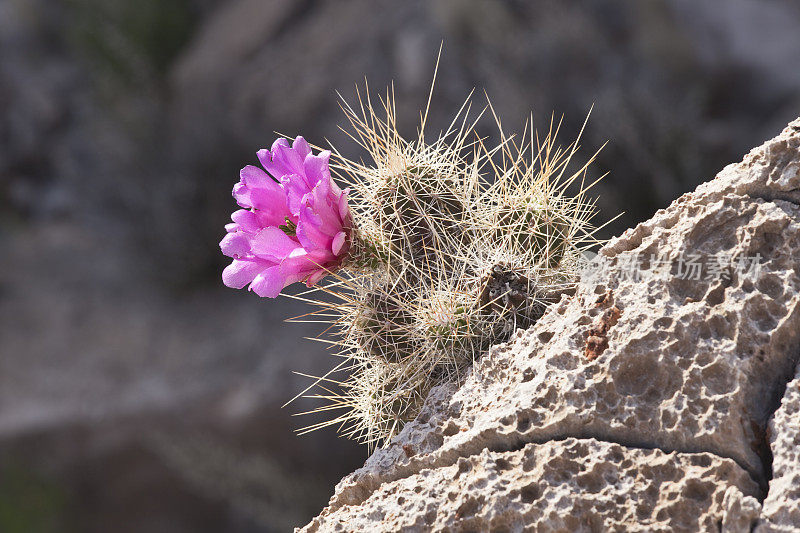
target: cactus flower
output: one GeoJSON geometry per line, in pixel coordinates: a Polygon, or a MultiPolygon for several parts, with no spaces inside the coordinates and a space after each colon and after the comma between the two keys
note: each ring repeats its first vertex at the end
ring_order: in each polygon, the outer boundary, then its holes
{"type": "Polygon", "coordinates": [[[352,219],[347,200],[347,190],[343,191],[333,182],[329,168],[329,150],[315,155],[303,137],[298,136],[290,146],[285,138],[276,139],[271,150],[261,149],[256,155],[265,170],[249,164],[240,171],[240,181],[233,187],[233,195],[241,209],[232,214],[233,223],[226,225],[227,234],[220,243],[223,254],[234,259],[223,271],[223,282],[227,287],[242,288],[249,284],[249,289],[261,296],[274,298],[288,285],[302,280],[310,287],[341,266],[349,251],[352,219]]]}

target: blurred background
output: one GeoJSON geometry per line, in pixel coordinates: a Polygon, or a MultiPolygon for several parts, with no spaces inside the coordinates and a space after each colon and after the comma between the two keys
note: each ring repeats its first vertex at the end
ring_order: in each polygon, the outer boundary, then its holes
{"type": "MultiPolygon", "coordinates": [[[[365,75],[376,92],[394,80],[401,131],[411,136],[425,103],[440,41],[445,45],[431,111],[430,132],[445,127],[471,89],[489,94],[508,131],[519,130],[530,111],[545,130],[551,112],[565,115],[563,141],[574,139],[591,105],[595,106],[582,144],[587,154],[608,141],[592,174],[611,173],[597,189],[603,218],[626,212],[605,234],[611,236],[646,218],[777,132],[800,111],[800,4],[795,0],[524,1],[520,0],[0,0],[0,532],[272,532],[304,524],[323,507],[340,477],[363,463],[368,451],[325,430],[299,438],[292,431],[310,421],[289,416],[307,405],[279,407],[309,382],[291,372],[322,373],[334,363],[322,344],[300,339],[318,333],[314,328],[282,322],[305,309],[288,299],[270,301],[222,287],[219,275],[226,262],[217,248],[234,203],[229,193],[243,165],[255,162],[255,150],[270,145],[277,131],[322,145],[328,139],[350,157],[362,155],[336,127],[343,121],[335,91],[351,101],[365,75]]],[[[495,135],[491,119],[478,128],[483,135],[495,135]]]]}

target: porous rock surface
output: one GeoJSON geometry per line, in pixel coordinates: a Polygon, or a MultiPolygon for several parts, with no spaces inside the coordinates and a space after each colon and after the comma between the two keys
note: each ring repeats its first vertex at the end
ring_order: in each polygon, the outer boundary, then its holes
{"type": "Polygon", "coordinates": [[[773,477],[769,484],[769,492],[763,504],[762,521],[756,529],[756,533],[800,531],[800,367],[796,376],[788,385],[780,407],[776,412],[769,424],[768,431],[773,458],[773,477]]]}
{"type": "Polygon", "coordinates": [[[363,503],[344,513],[333,513],[324,529],[359,531],[443,530],[454,528],[471,531],[518,531],[531,526],[540,531],[562,530],[567,531],[621,529],[645,531],[668,530],[672,527],[694,530],[715,527],[714,515],[721,514],[727,489],[742,486],[752,493],[757,487],[747,474],[732,461],[709,454],[668,454],[656,449],[645,450],[589,439],[572,439],[527,445],[518,451],[498,452],[483,451],[443,468],[425,469],[419,473],[382,486],[363,503]],[[659,497],[653,498],[654,487],[658,487],[659,497]]]}
{"type": "Polygon", "coordinates": [[[772,441],[766,431],[800,359],[800,118],[778,136],[750,152],[741,163],[727,166],[715,179],[678,198],[671,206],[605,245],[572,296],[564,296],[530,330],[517,332],[509,343],[495,347],[476,363],[462,385],[434,388],[422,412],[387,447],[374,453],[363,467],[341,481],[327,506],[305,531],[354,530],[485,530],[598,531],[602,530],[749,531],[762,519],[761,527],[797,527],[797,466],[797,433],[784,435],[797,425],[795,397],[789,397],[771,425],[772,441]],[[767,496],[772,468],[769,444],[774,446],[776,477],[767,496]],[[692,262],[704,265],[699,275],[687,266],[692,262]],[[719,260],[732,267],[713,272],[719,260]],[[758,517],[765,496],[765,517],[758,517]]]}

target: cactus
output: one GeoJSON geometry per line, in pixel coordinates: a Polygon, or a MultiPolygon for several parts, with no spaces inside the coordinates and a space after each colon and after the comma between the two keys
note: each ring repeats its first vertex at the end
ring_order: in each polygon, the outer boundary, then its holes
{"type": "Polygon", "coordinates": [[[361,115],[345,104],[344,108],[353,130],[351,136],[370,152],[375,165],[367,166],[334,154],[336,177],[352,185],[353,234],[349,257],[335,280],[321,289],[335,298],[319,301],[321,315],[334,316],[332,332],[344,363],[315,382],[321,392],[308,395],[326,402],[318,411],[342,410],[340,415],[302,431],[336,424],[345,435],[376,447],[386,443],[416,416],[429,390],[435,385],[461,380],[474,360],[494,344],[508,340],[516,328],[532,326],[548,305],[574,284],[583,251],[597,242],[588,221],[595,213],[594,203],[586,199],[585,172],[594,157],[574,173],[565,169],[577,149],[576,142],[561,150],[555,144],[558,125],[541,140],[533,135],[518,147],[512,138],[502,136],[495,150],[468,140],[473,133],[461,111],[453,126],[430,144],[421,133],[415,141],[404,141],[394,129],[393,101],[385,99],[383,120],[369,100],[360,103],[361,115]],[[565,189],[574,184],[579,188],[575,196],[568,196],[565,189]],[[533,147],[533,161],[526,162],[524,155],[533,147]],[[332,377],[341,371],[346,376],[340,380],[332,377]]]}
{"type": "Polygon", "coordinates": [[[457,177],[438,173],[435,168],[430,168],[410,166],[399,173],[389,177],[376,190],[374,199],[380,230],[396,254],[405,254],[407,259],[417,264],[432,263],[438,266],[449,257],[436,254],[436,250],[445,245],[452,246],[453,242],[442,242],[460,238],[465,206],[458,188],[457,177]]]}
{"type": "Polygon", "coordinates": [[[394,290],[405,290],[395,285],[394,287],[383,287],[365,294],[365,298],[359,310],[359,317],[353,321],[351,333],[357,345],[367,353],[391,363],[395,363],[412,356],[419,350],[418,343],[410,331],[414,323],[413,317],[410,313],[407,305],[400,298],[395,295],[394,290]]]}

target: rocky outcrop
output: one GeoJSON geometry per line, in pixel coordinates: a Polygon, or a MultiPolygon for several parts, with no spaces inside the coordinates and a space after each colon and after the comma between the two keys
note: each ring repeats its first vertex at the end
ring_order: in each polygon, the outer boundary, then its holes
{"type": "Polygon", "coordinates": [[[442,468],[430,469],[382,486],[361,505],[332,515],[323,529],[358,531],[444,530],[456,526],[459,530],[480,531],[519,531],[533,525],[540,531],[562,530],[567,531],[622,529],[642,531],[713,528],[726,503],[726,490],[742,487],[753,493],[757,486],[734,461],[709,454],[668,454],[656,449],[632,448],[593,439],[569,439],[541,444],[528,444],[518,451],[494,452],[485,449],[477,455],[459,458],[456,463],[442,468]]]}
{"type": "Polygon", "coordinates": [[[462,385],[434,389],[421,413],[400,435],[339,484],[327,508],[304,530],[506,530],[577,531],[581,530],[714,531],[748,531],[756,525],[774,465],[775,477],[765,504],[764,527],[800,526],[792,510],[800,505],[790,483],[797,474],[790,415],[797,410],[797,394],[790,390],[767,435],[767,424],[779,404],[800,357],[800,149],[800,118],[789,125],[782,133],[656,215],[603,246],[572,296],[565,296],[528,331],[519,331],[511,342],[497,346],[476,363],[462,385]]]}

